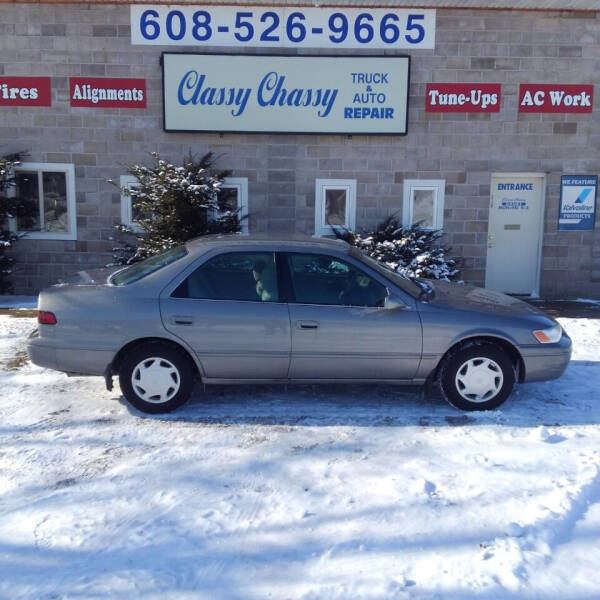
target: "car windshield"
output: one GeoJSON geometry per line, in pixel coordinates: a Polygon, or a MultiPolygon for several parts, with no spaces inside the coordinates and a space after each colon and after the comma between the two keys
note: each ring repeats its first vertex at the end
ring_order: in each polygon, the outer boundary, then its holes
{"type": "Polygon", "coordinates": [[[181,258],[187,254],[187,249],[183,246],[178,246],[157,255],[152,256],[115,273],[109,279],[109,283],[116,286],[121,286],[128,285],[141,279],[151,274],[181,258]]]}
{"type": "Polygon", "coordinates": [[[420,297],[423,291],[420,285],[406,277],[400,274],[384,264],[363,253],[356,249],[352,249],[357,251],[351,254],[372,268],[385,277],[390,280],[404,291],[416,298],[420,297]]]}

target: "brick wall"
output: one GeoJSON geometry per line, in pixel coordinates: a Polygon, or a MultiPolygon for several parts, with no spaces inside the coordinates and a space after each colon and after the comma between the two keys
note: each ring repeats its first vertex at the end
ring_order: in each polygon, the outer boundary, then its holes
{"type": "Polygon", "coordinates": [[[73,242],[24,240],[17,245],[22,267],[17,279],[18,292],[31,293],[82,267],[102,265],[109,261],[114,225],[120,218],[120,193],[105,180],[123,175],[122,165],[147,160],[149,151],[158,151],[166,158],[178,162],[189,149],[198,154],[210,150],[221,156],[217,165],[249,180],[250,232],[313,233],[315,178],[357,179],[357,226],[369,226],[402,208],[402,183],[405,178],[446,179],[444,226],[455,254],[464,258],[464,279],[481,285],[484,281],[490,177],[493,172],[546,172],[547,188],[541,288],[547,297],[600,296],[600,216],[594,232],[557,232],[560,175],[565,172],[600,173],[600,112],[589,115],[517,114],[518,83],[599,83],[600,13],[438,10],[436,50],[412,51],[408,136],[404,137],[234,134],[169,134],[162,132],[162,110],[160,52],[174,48],[130,45],[129,7],[108,5],[0,4],[0,74],[52,76],[53,104],[51,108],[0,107],[0,152],[27,150],[31,161],[74,163],[76,170],[78,240],[73,242]],[[147,79],[148,109],[69,108],[68,76],[89,76],[140,77],[147,79]],[[431,114],[424,111],[426,82],[501,82],[503,98],[501,112],[490,114],[431,114]]]}

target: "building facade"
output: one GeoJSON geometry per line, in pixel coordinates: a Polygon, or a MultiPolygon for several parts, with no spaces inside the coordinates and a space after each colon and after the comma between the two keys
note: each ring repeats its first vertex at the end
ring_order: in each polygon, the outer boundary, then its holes
{"type": "MultiPolygon", "coordinates": [[[[111,261],[115,224],[132,220],[128,198],[107,180],[125,183],[125,165],[149,161],[152,151],[177,164],[187,153],[216,153],[218,168],[233,172],[227,185],[234,189],[251,233],[325,235],[331,222],[366,229],[395,213],[406,223],[422,220],[427,226],[443,228],[453,256],[462,258],[462,279],[511,293],[552,297],[600,297],[600,217],[594,206],[600,162],[600,113],[597,108],[600,77],[600,7],[594,3],[508,2],[493,9],[473,1],[444,3],[422,2],[416,16],[433,11],[434,39],[429,47],[378,48],[280,47],[185,43],[183,29],[207,24],[164,12],[173,8],[145,6],[136,11],[124,3],[0,3],[0,154],[22,150],[28,153],[17,177],[21,190],[39,202],[40,211],[33,230],[15,246],[19,267],[15,282],[18,293],[34,293],[77,270],[103,265],[111,261]],[[339,55],[338,70],[355,74],[350,93],[376,94],[387,81],[385,68],[364,68],[363,58],[410,59],[389,63],[394,73],[407,64],[406,103],[394,104],[396,112],[406,108],[405,132],[387,126],[385,110],[362,109],[358,98],[343,122],[307,134],[292,118],[286,131],[273,110],[273,132],[257,120],[241,132],[227,121],[192,125],[185,132],[168,106],[170,90],[188,90],[183,102],[192,103],[192,83],[168,88],[167,60],[179,53],[211,53],[210,58],[190,58],[240,82],[266,55],[273,58],[272,73],[287,68],[289,83],[296,74],[308,86],[312,79],[336,77],[326,60],[339,55]],[[147,37],[155,35],[154,22],[172,38],[135,43],[142,17],[147,37]],[[359,129],[367,118],[376,133],[359,129]]],[[[268,25],[287,7],[253,6],[243,9],[252,16],[251,26],[268,25]]],[[[326,14],[333,38],[344,35],[341,27],[347,17],[352,28],[353,9],[339,6],[326,14]]],[[[249,37],[238,7],[217,6],[235,17],[238,37],[249,37]]],[[[353,34],[367,41],[370,23],[379,23],[377,14],[354,25],[353,34]]],[[[220,103],[196,87],[196,111],[220,103]]],[[[422,19],[411,20],[401,34],[420,40],[422,19]]],[[[374,35],[397,37],[392,17],[374,35]]],[[[304,18],[295,19],[287,33],[300,37],[304,18]]],[[[316,101],[316,88],[311,98],[298,99],[292,109],[316,101]]],[[[194,29],[196,37],[206,36],[206,30],[194,29]]]]}

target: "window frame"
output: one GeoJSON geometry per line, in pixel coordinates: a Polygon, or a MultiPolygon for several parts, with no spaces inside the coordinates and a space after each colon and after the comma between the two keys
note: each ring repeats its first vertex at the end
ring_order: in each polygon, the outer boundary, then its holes
{"type": "Polygon", "coordinates": [[[355,230],[356,214],[356,197],[357,181],[354,179],[316,179],[315,184],[315,236],[330,236],[335,235],[333,227],[326,224],[325,220],[326,202],[326,190],[346,190],[345,222],[343,226],[348,229],[355,230]]]}
{"type": "Polygon", "coordinates": [[[283,272],[284,288],[285,289],[288,303],[303,306],[312,306],[335,307],[346,309],[351,308],[375,309],[379,310],[385,308],[385,300],[391,296],[391,291],[389,285],[389,281],[381,276],[380,274],[369,269],[367,265],[357,260],[358,264],[349,257],[341,257],[334,254],[329,254],[321,252],[299,251],[288,251],[280,252],[281,260],[279,265],[283,272]],[[290,261],[293,255],[308,256],[314,256],[338,261],[361,273],[382,287],[386,292],[383,306],[374,306],[358,305],[338,303],[327,303],[301,302],[297,300],[290,261]]]}
{"type": "MultiPolygon", "coordinates": [[[[22,162],[12,170],[14,175],[21,171],[36,171],[38,178],[39,200],[43,203],[43,183],[40,183],[40,173],[49,172],[61,172],[65,173],[66,194],[67,208],[67,222],[68,230],[65,232],[34,231],[25,231],[18,228],[18,220],[13,217],[9,219],[9,230],[23,237],[22,239],[55,240],[73,241],[77,239],[76,193],[75,192],[75,171],[73,163],[52,163],[30,162],[22,162]]],[[[16,188],[11,186],[11,193],[16,194],[16,188]]]]}
{"type": "Polygon", "coordinates": [[[131,196],[122,192],[123,187],[135,187],[138,181],[135,176],[127,174],[128,175],[121,175],[119,181],[119,188],[121,191],[121,224],[126,226],[136,233],[143,232],[137,221],[133,220],[132,200],[131,196]]]}
{"type": "Polygon", "coordinates": [[[413,217],[414,201],[413,192],[418,190],[435,191],[432,221],[432,227],[427,227],[423,226],[423,229],[431,230],[442,229],[443,227],[444,204],[445,198],[445,179],[435,180],[405,179],[403,186],[403,207],[402,220],[403,226],[413,226],[413,217]]]}
{"type": "MultiPolygon", "coordinates": [[[[237,201],[240,218],[248,215],[248,179],[244,177],[225,177],[220,189],[237,189],[237,201]]],[[[124,194],[121,192],[121,223],[137,233],[143,231],[137,221],[133,220],[132,200],[130,195],[124,194]]],[[[134,187],[138,180],[134,175],[120,175],[119,186],[121,191],[124,187],[134,187]]],[[[246,218],[240,221],[241,229],[240,233],[244,235],[248,235],[248,219],[246,218]]]]}
{"type": "Polygon", "coordinates": [[[218,252],[205,257],[199,264],[197,261],[184,270],[181,277],[174,281],[167,289],[167,297],[172,300],[200,301],[205,302],[237,302],[265,304],[279,304],[288,302],[284,296],[282,299],[282,286],[278,253],[276,250],[270,250],[259,249],[255,250],[227,250],[218,252]],[[225,256],[242,254],[269,254],[273,256],[274,267],[275,271],[275,278],[274,282],[277,289],[277,300],[273,300],[221,298],[205,298],[185,296],[178,296],[174,295],[181,285],[185,282],[198,270],[204,267],[214,260],[225,256]]]}
{"type": "Polygon", "coordinates": [[[237,206],[241,229],[239,233],[243,235],[248,235],[249,232],[248,227],[248,178],[244,177],[225,177],[219,189],[237,189],[237,206]]]}

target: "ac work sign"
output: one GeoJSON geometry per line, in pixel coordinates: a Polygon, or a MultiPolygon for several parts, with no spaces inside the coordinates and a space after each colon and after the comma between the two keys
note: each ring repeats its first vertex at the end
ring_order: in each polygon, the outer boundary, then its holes
{"type": "Polygon", "coordinates": [[[592,113],[593,105],[593,85],[533,84],[521,84],[519,94],[519,113],[592,113]]]}
{"type": "Polygon", "coordinates": [[[409,56],[376,57],[239,55],[163,53],[164,131],[261,132],[282,133],[405,134],[407,129],[407,116],[409,56]]]}

